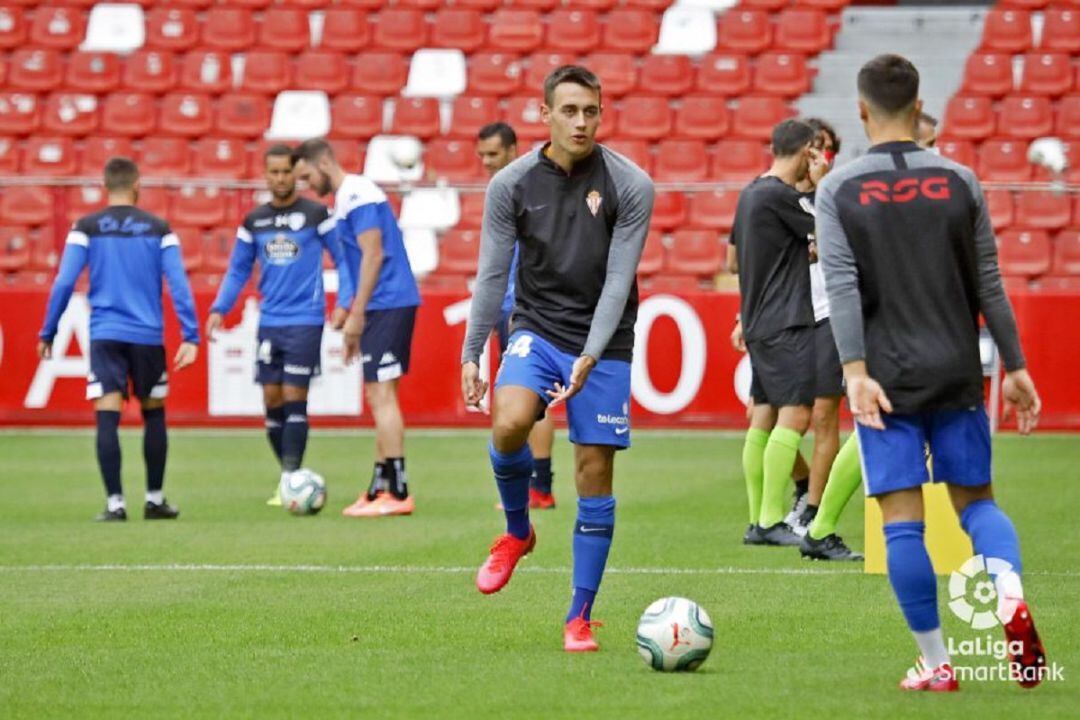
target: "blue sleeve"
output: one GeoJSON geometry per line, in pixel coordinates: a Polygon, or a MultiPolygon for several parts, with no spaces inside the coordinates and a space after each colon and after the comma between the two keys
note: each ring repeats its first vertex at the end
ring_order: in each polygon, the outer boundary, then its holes
{"type": "Polygon", "coordinates": [[[181,325],[183,341],[197,344],[199,340],[199,334],[196,316],[194,300],[183,264],[182,257],[177,242],[162,247],[162,266],[164,275],[168,285],[174,308],[181,325]]]}
{"type": "Polygon", "coordinates": [[[345,218],[349,229],[352,233],[355,236],[372,229],[381,229],[377,203],[366,203],[350,210],[345,218]]]}
{"type": "Polygon", "coordinates": [[[68,304],[78,278],[88,261],[88,247],[68,242],[64,249],[56,278],[48,300],[46,319],[39,336],[44,341],[51,342],[56,334],[59,321],[68,304]]]}
{"type": "Polygon", "coordinates": [[[338,288],[336,306],[347,310],[351,307],[355,294],[355,282],[341,242],[332,218],[319,225],[319,237],[320,241],[333,258],[334,264],[338,272],[338,288]]]}
{"type": "Polygon", "coordinates": [[[253,269],[256,255],[256,247],[254,241],[245,241],[237,237],[230,259],[230,263],[217,296],[211,307],[211,312],[226,314],[232,309],[240,293],[250,277],[253,269]]]}

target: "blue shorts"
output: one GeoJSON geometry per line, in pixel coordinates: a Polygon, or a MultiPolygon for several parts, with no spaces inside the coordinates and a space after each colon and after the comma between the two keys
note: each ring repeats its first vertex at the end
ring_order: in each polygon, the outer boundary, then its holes
{"type": "Polygon", "coordinates": [[[496,335],[500,353],[504,352],[508,345],[508,341],[510,336],[510,323],[512,311],[505,311],[500,314],[499,320],[494,329],[496,335]]]}
{"type": "Polygon", "coordinates": [[[258,333],[258,346],[256,366],[256,381],[263,385],[287,385],[308,388],[312,378],[321,374],[321,346],[323,325],[298,325],[277,327],[260,327],[258,333]]]}
{"type": "MultiPolygon", "coordinates": [[[[594,367],[582,389],[566,402],[570,441],[575,444],[612,446],[622,449],[630,446],[629,408],[631,391],[631,364],[625,361],[601,359],[594,367]]],[[[511,334],[496,380],[495,387],[520,386],[534,391],[545,403],[549,402],[548,390],[553,390],[556,382],[566,385],[578,356],[562,351],[531,331],[519,330],[511,334]]]]}
{"type": "Polygon", "coordinates": [[[138,399],[164,399],[168,393],[168,380],[164,346],[160,345],[147,345],[108,340],[90,342],[90,373],[87,380],[87,400],[95,400],[107,394],[120,392],[126,400],[129,395],[129,384],[138,399]]]}
{"type": "Polygon", "coordinates": [[[885,430],[876,430],[857,424],[857,429],[867,496],[875,496],[920,486],[930,480],[927,464],[927,449],[932,457],[934,481],[973,487],[988,484],[991,480],[991,443],[988,419],[985,408],[981,406],[972,409],[929,412],[917,414],[883,415],[885,430]]]}
{"type": "Polygon", "coordinates": [[[361,340],[361,358],[365,383],[375,383],[395,380],[407,374],[410,362],[411,344],[414,329],[417,306],[367,311],[365,315],[365,325],[361,340]]]}

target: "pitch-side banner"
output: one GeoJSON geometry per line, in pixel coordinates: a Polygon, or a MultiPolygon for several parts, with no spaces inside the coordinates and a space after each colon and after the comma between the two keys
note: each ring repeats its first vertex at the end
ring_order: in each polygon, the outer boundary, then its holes
{"type": "MultiPolygon", "coordinates": [[[[738,300],[732,294],[690,293],[644,295],[640,305],[635,358],[632,370],[632,421],[636,426],[737,428],[745,426],[745,401],[749,383],[749,365],[745,357],[731,347],[729,339],[738,300]]],[[[0,425],[92,425],[92,410],[85,398],[89,308],[84,295],[74,295],[54,344],[54,359],[43,362],[36,357],[35,346],[47,299],[44,289],[0,291],[0,425]]],[[[167,405],[171,424],[259,425],[261,414],[261,390],[252,382],[257,349],[258,302],[250,296],[229,316],[215,343],[202,343],[198,364],[181,372],[170,373],[167,405]]],[[[458,360],[469,309],[469,296],[458,293],[428,292],[418,314],[410,372],[401,385],[401,402],[408,423],[414,426],[479,426],[489,421],[482,413],[467,410],[460,397],[458,360]]],[[[1044,399],[1044,427],[1080,429],[1080,387],[1072,360],[1080,349],[1080,296],[1028,295],[1013,297],[1029,363],[1044,399]]],[[[359,367],[343,365],[340,335],[326,327],[322,349],[322,376],[313,383],[309,409],[319,425],[370,425],[371,419],[364,407],[359,367]]],[[[180,339],[176,324],[167,308],[166,345],[171,354],[180,339]]],[[[202,321],[213,298],[210,292],[195,292],[202,321]]],[[[484,356],[482,372],[493,376],[492,357],[484,356]]],[[[125,412],[134,418],[138,410],[129,402],[125,412]]]]}

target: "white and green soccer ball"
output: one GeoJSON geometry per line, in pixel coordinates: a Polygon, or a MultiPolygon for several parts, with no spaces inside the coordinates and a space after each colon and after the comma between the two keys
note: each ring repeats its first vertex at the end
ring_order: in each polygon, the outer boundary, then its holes
{"type": "Polygon", "coordinates": [[[303,468],[295,471],[282,473],[279,490],[282,506],[291,513],[295,515],[309,515],[318,513],[324,506],[326,501],[326,485],[324,480],[320,475],[309,469],[303,468]]]}
{"type": "Polygon", "coordinates": [[[639,622],[636,640],[639,653],[648,665],[657,671],[694,671],[708,658],[713,642],[714,631],[709,615],[693,601],[679,597],[667,597],[657,600],[647,607],[639,622]]]}

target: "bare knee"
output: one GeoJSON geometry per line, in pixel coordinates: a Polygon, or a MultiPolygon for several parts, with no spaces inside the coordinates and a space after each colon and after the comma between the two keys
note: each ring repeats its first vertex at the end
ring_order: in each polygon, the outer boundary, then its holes
{"type": "Polygon", "coordinates": [[[308,388],[299,386],[288,385],[284,385],[281,392],[281,400],[284,402],[306,402],[308,397],[308,388]]]}
{"type": "Polygon", "coordinates": [[[883,521],[885,524],[897,522],[918,522],[923,520],[924,516],[922,486],[888,493],[877,497],[878,502],[882,512],[883,521]]]}
{"type": "Polygon", "coordinates": [[[955,511],[958,516],[963,513],[967,506],[974,502],[981,500],[993,499],[992,485],[988,483],[987,484],[973,487],[948,484],[949,495],[955,511]]]}
{"type": "Polygon", "coordinates": [[[576,445],[575,450],[575,478],[579,497],[603,496],[612,494],[614,457],[616,450],[611,446],[589,445],[576,445]]]}
{"type": "Polygon", "coordinates": [[[815,435],[830,436],[838,432],[838,409],[839,400],[834,400],[829,398],[816,401],[811,414],[811,425],[815,435]]]}
{"type": "Polygon", "coordinates": [[[518,392],[521,388],[506,388],[510,391],[501,390],[496,392],[493,405],[492,435],[494,447],[500,452],[516,452],[525,444],[540,411],[539,399],[532,391],[518,392]]]}
{"type": "Polygon", "coordinates": [[[810,406],[785,406],[779,410],[777,425],[792,430],[801,434],[805,434],[809,427],[812,413],[810,406]]]}

